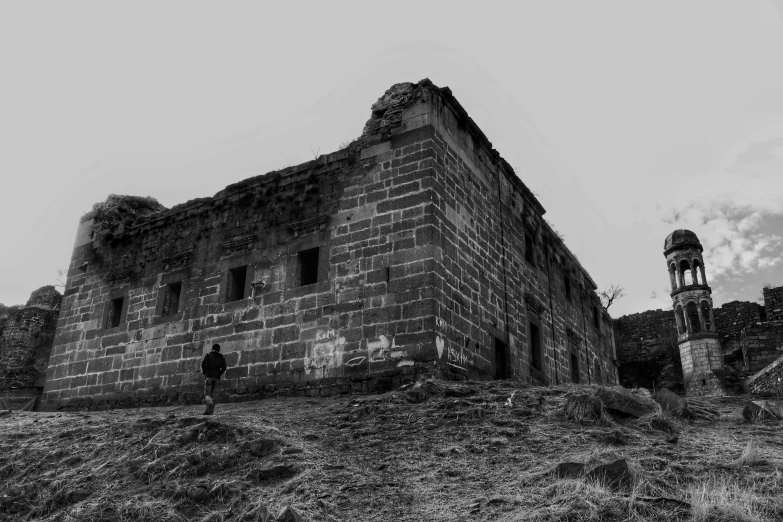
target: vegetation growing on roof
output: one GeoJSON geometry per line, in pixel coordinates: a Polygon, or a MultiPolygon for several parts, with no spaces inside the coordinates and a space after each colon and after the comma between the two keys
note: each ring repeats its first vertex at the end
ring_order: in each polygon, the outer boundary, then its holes
{"type": "Polygon", "coordinates": [[[81,222],[91,219],[106,225],[116,225],[128,221],[132,222],[137,217],[166,210],[166,207],[159,203],[156,199],[149,196],[143,197],[135,196],[110,194],[104,202],[97,203],[93,205],[92,210],[88,212],[81,217],[81,222]]]}

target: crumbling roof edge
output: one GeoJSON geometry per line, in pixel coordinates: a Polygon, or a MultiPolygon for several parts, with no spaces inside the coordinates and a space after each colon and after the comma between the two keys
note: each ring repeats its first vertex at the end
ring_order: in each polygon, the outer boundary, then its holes
{"type": "Polygon", "coordinates": [[[325,166],[347,158],[356,151],[347,152],[348,148],[328,154],[322,154],[315,160],[310,160],[296,165],[254,176],[228,185],[213,195],[200,198],[195,198],[160,212],[152,218],[141,221],[128,227],[127,231],[131,231],[191,210],[208,203],[213,203],[230,197],[240,192],[239,188],[254,186],[262,182],[273,179],[275,175],[283,176],[300,174],[304,171],[319,166],[325,166]]]}

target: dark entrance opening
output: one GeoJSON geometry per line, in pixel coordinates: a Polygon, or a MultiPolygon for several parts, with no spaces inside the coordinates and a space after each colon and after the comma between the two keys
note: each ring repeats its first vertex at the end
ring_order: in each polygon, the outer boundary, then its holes
{"type": "Polygon", "coordinates": [[[541,341],[539,328],[530,322],[530,340],[531,362],[532,367],[537,370],[542,371],[541,350],[541,341]]]}
{"type": "Polygon", "coordinates": [[[495,372],[494,379],[508,379],[507,360],[507,347],[505,343],[499,339],[495,338],[495,372]]]}
{"type": "Polygon", "coordinates": [[[573,353],[570,354],[571,366],[571,379],[572,383],[578,384],[580,382],[579,369],[578,356],[573,353]]]}

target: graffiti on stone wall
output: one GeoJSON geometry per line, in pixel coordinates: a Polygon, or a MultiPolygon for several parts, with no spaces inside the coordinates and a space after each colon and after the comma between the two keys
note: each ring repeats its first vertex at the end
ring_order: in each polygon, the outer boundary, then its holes
{"type": "MultiPolygon", "coordinates": [[[[436,334],[435,343],[439,359],[445,358],[448,365],[462,370],[466,370],[469,363],[469,356],[465,351],[465,347],[459,342],[452,342],[446,335],[441,332],[436,334]]],[[[442,319],[438,318],[436,321],[436,327],[441,331],[445,329],[447,323],[442,319]]],[[[470,340],[466,338],[466,346],[470,340]]]]}
{"type": "Polygon", "coordinates": [[[379,362],[394,359],[401,359],[407,357],[407,352],[404,350],[396,346],[395,338],[393,335],[391,342],[385,335],[379,335],[377,340],[367,341],[368,355],[370,362],[379,362]]]}
{"type": "Polygon", "coordinates": [[[305,369],[310,372],[316,369],[337,367],[342,365],[343,350],[345,342],[345,338],[338,335],[337,330],[333,329],[319,329],[316,333],[316,337],[311,349],[309,355],[305,360],[305,369]]]}

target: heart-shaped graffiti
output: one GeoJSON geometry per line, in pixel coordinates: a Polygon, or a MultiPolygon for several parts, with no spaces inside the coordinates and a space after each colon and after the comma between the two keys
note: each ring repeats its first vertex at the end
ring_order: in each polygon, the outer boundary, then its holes
{"type": "Polygon", "coordinates": [[[439,336],[437,336],[436,341],[436,346],[439,358],[441,358],[442,357],[445,345],[445,341],[439,336]]]}

